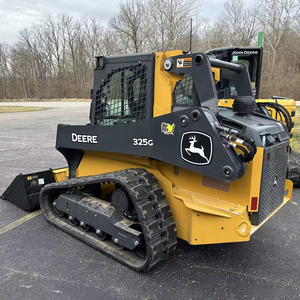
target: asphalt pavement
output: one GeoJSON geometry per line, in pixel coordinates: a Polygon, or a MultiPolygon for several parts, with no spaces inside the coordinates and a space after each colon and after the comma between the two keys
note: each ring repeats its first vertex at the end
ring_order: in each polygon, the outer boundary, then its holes
{"type": "MultiPolygon", "coordinates": [[[[109,258],[47,223],[41,214],[1,234],[1,229],[29,214],[0,199],[0,300],[24,299],[39,300],[84,299],[88,300],[103,299],[232,299],[300,299],[300,240],[299,236],[300,220],[300,189],[294,189],[292,201],[285,206],[252,236],[250,242],[199,246],[191,246],[180,239],[176,251],[147,273],[137,273],[109,258]]],[[[66,162],[62,155],[55,149],[56,127],[58,123],[87,124],[89,114],[89,103],[76,102],[40,103],[24,103],[26,105],[48,107],[46,111],[0,114],[0,195],[17,174],[65,166],[66,162]]],[[[13,105],[23,105],[19,103],[13,105]]]]}

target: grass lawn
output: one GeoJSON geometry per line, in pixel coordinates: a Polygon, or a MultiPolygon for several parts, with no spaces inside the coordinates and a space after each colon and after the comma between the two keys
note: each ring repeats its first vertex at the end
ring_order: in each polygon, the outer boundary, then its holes
{"type": "Polygon", "coordinates": [[[292,147],[295,151],[300,152],[300,106],[297,106],[296,109],[296,117],[294,131],[293,136],[292,147]]]}
{"type": "Polygon", "coordinates": [[[79,98],[70,98],[48,99],[27,98],[25,99],[0,99],[0,102],[91,102],[91,99],[79,98]]]}
{"type": "Polygon", "coordinates": [[[13,106],[0,106],[0,113],[11,113],[22,112],[26,112],[37,111],[46,110],[45,108],[35,107],[31,107],[13,106]]]}

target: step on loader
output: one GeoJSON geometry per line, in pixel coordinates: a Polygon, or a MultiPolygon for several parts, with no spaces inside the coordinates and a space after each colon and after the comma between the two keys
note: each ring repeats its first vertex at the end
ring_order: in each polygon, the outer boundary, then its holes
{"type": "Polygon", "coordinates": [[[24,209],[36,209],[38,197],[40,207],[46,219],[55,226],[129,267],[137,271],[146,271],[168,256],[176,247],[177,237],[193,245],[249,241],[251,235],[291,199],[293,184],[286,177],[290,138],[288,130],[284,124],[268,116],[255,112],[256,105],[246,65],[225,62],[211,58],[202,53],[185,54],[181,51],[172,51],[108,57],[98,56],[94,75],[94,85],[91,95],[90,123],[86,125],[58,125],[57,130],[56,148],[65,158],[68,164],[67,168],[17,176],[1,197],[24,209]],[[225,69],[224,76],[234,82],[237,94],[232,107],[218,107],[218,99],[211,67],[225,69]]]}

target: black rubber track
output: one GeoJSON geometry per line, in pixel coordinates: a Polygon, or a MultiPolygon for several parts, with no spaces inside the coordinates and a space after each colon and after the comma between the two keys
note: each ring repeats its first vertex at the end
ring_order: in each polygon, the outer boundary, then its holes
{"type": "Polygon", "coordinates": [[[292,149],[290,150],[288,161],[288,171],[287,178],[291,180],[293,183],[295,187],[300,187],[300,154],[294,150],[292,149]]]}
{"type": "Polygon", "coordinates": [[[137,271],[147,271],[167,256],[170,252],[176,248],[177,241],[176,234],[176,230],[171,211],[163,191],[154,175],[143,169],[127,169],[119,171],[98,175],[76,178],[46,185],[42,190],[40,194],[40,206],[44,215],[49,222],[66,232],[98,250],[110,256],[125,265],[137,271]],[[94,233],[88,232],[83,232],[79,227],[75,227],[69,224],[67,219],[59,217],[54,211],[52,204],[59,194],[79,186],[83,186],[108,182],[113,182],[122,185],[128,193],[134,206],[142,228],[143,234],[147,248],[147,253],[146,258],[142,258],[128,250],[117,250],[112,241],[101,241],[94,233]]]}

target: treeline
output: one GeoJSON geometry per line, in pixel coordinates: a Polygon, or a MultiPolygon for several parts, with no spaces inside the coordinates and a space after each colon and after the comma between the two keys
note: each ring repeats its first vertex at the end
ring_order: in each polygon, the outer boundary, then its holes
{"type": "Polygon", "coordinates": [[[195,0],[129,0],[120,4],[119,9],[106,25],[100,20],[86,16],[76,18],[66,13],[53,15],[48,13],[37,23],[20,31],[16,42],[11,45],[0,42],[0,99],[25,98],[86,98],[93,83],[94,56],[99,55],[111,55],[150,51],[154,52],[179,49],[189,50],[190,18],[193,18],[192,47],[193,52],[205,51],[212,48],[227,46],[243,46],[256,45],[258,32],[263,31],[265,36],[264,45],[263,73],[261,91],[262,98],[278,95],[300,99],[300,6],[297,0],[259,0],[249,9],[242,0],[230,0],[226,2],[220,14],[212,21],[201,13],[203,7],[195,0]]]}

